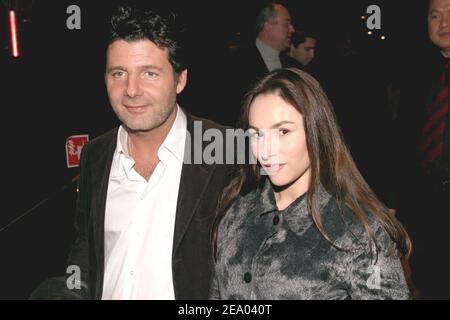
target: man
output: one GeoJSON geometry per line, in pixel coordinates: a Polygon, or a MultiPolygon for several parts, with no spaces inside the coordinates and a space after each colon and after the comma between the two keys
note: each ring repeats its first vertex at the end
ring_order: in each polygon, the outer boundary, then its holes
{"type": "Polygon", "coordinates": [[[317,42],[316,38],[309,33],[305,31],[295,31],[292,36],[292,40],[289,51],[288,51],[287,55],[299,63],[301,67],[305,67],[314,59],[317,42]]]}
{"type": "Polygon", "coordinates": [[[244,94],[255,81],[257,79],[269,72],[275,69],[283,67],[283,63],[280,59],[280,53],[289,48],[291,40],[291,36],[294,31],[291,21],[291,17],[287,8],[280,4],[276,3],[266,3],[259,11],[256,17],[255,30],[257,35],[254,42],[241,47],[232,55],[228,69],[228,84],[231,85],[231,92],[227,93],[228,103],[224,108],[227,111],[224,117],[225,122],[232,125],[236,122],[244,94]]]}
{"type": "Polygon", "coordinates": [[[449,106],[449,93],[446,91],[450,83],[449,75],[450,63],[450,0],[431,0],[429,5],[428,24],[429,36],[434,45],[438,47],[442,56],[441,63],[437,76],[433,85],[432,99],[427,106],[432,108],[427,111],[426,120],[422,138],[429,139],[426,141],[422,141],[423,165],[426,170],[441,173],[450,174],[450,129],[449,114],[448,110],[449,106]],[[433,139],[428,137],[433,136],[433,139]]]}
{"type": "MultiPolygon", "coordinates": [[[[289,12],[285,7],[280,4],[274,3],[270,3],[262,8],[257,16],[256,25],[256,29],[257,37],[255,43],[256,49],[266,68],[264,71],[271,71],[283,67],[279,56],[281,52],[289,48],[291,41],[291,37],[294,29],[291,23],[291,17],[289,12]]],[[[259,55],[255,55],[256,58],[259,55]]]]}
{"type": "MultiPolygon", "coordinates": [[[[69,265],[78,266],[81,270],[82,298],[99,299],[207,299],[212,261],[211,254],[210,233],[219,196],[227,181],[229,167],[224,165],[189,164],[186,160],[188,155],[202,150],[203,146],[186,143],[196,139],[194,129],[194,118],[178,106],[176,99],[187,83],[187,70],[180,42],[182,35],[178,30],[173,15],[161,15],[155,12],[126,7],[121,7],[112,15],[110,40],[107,49],[107,59],[105,77],[106,87],[112,108],[121,122],[121,126],[93,140],[83,148],[80,167],[79,191],[76,216],[77,237],[69,258],[69,265]]],[[[225,129],[204,119],[202,123],[203,131],[210,128],[225,129]]]]}
{"type": "MultiPolygon", "coordinates": [[[[438,48],[436,55],[429,58],[424,66],[425,72],[419,71],[419,63],[416,73],[421,75],[418,80],[415,76],[413,82],[420,82],[422,77],[429,82],[415,88],[415,83],[410,84],[410,89],[404,92],[405,119],[405,135],[402,139],[403,143],[411,141],[415,148],[417,158],[416,165],[408,166],[409,170],[403,174],[408,185],[413,180],[412,186],[404,186],[406,207],[404,220],[411,235],[415,249],[411,258],[411,269],[413,278],[420,292],[421,297],[425,299],[450,299],[450,293],[448,289],[450,284],[450,256],[448,252],[448,229],[450,225],[450,118],[449,113],[450,93],[450,0],[430,0],[428,11],[428,28],[430,41],[438,48]],[[424,91],[423,99],[420,95],[420,91],[424,91]],[[413,108],[417,102],[417,108],[413,108]]],[[[411,161],[406,159],[403,165],[411,161]]]]}

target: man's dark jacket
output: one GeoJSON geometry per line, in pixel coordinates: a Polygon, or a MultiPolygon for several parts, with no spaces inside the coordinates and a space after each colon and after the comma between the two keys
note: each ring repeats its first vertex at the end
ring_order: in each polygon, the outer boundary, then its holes
{"type": "MultiPolygon", "coordinates": [[[[192,159],[191,164],[183,163],[178,198],[173,244],[172,267],[175,299],[206,299],[208,295],[212,265],[210,234],[215,215],[218,199],[228,181],[232,169],[232,165],[218,164],[194,164],[192,159]]],[[[72,248],[68,261],[68,265],[77,265],[81,267],[82,282],[87,284],[87,299],[101,299],[102,295],[104,272],[104,239],[105,209],[110,171],[117,140],[117,128],[93,140],[84,147],[81,156],[79,186],[75,226],[77,238],[72,248]]],[[[215,128],[223,132],[225,128],[211,121],[197,118],[186,113],[187,117],[187,130],[193,140],[190,147],[192,158],[194,149],[201,152],[208,143],[201,142],[200,137],[194,137],[194,121],[202,121],[202,134],[206,129],[215,128]]],[[[189,153],[187,142],[184,156],[189,153]]]]}

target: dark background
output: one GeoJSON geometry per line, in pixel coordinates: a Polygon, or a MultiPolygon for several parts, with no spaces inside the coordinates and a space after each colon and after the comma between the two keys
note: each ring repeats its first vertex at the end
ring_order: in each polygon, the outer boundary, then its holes
{"type": "MultiPolygon", "coordinates": [[[[1,101],[2,119],[1,132],[2,207],[0,217],[0,229],[40,202],[44,202],[14,224],[0,232],[0,299],[26,299],[33,288],[44,279],[64,274],[65,260],[73,238],[72,223],[75,192],[72,180],[77,175],[77,169],[67,169],[65,155],[65,141],[68,136],[88,133],[91,139],[118,124],[108,102],[103,79],[104,63],[104,47],[103,42],[109,11],[116,1],[52,1],[36,0],[30,9],[19,13],[19,31],[22,56],[16,59],[10,57],[8,37],[7,11],[0,5],[0,43],[1,101]],[[66,8],[74,3],[81,8],[81,30],[67,30],[66,25],[66,8]]],[[[421,76],[413,67],[423,62],[430,48],[426,30],[426,1],[396,0],[383,1],[349,0],[293,0],[282,2],[290,9],[295,27],[312,29],[319,37],[318,55],[315,62],[323,83],[335,107],[346,138],[365,177],[383,199],[395,206],[390,178],[395,170],[391,160],[394,155],[390,128],[395,125],[395,116],[386,105],[385,91],[387,85],[401,83],[403,78],[421,76]],[[382,14],[382,30],[374,30],[374,35],[368,36],[365,21],[360,19],[369,4],[379,4],[382,14]],[[344,49],[344,43],[351,43],[351,48],[344,49]],[[388,37],[384,42],[378,38],[382,35],[388,37]]],[[[192,1],[177,2],[164,1],[179,10],[185,19],[190,31],[189,41],[192,54],[188,86],[180,98],[180,105],[195,114],[220,121],[221,110],[217,110],[216,101],[227,92],[223,66],[230,47],[253,39],[252,28],[254,12],[260,1],[192,1]]]]}

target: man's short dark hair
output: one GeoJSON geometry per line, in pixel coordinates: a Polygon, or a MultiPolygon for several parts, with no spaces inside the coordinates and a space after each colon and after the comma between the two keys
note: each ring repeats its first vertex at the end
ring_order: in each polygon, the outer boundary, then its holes
{"type": "Polygon", "coordinates": [[[316,35],[308,31],[304,30],[300,31],[296,31],[292,34],[292,38],[291,42],[292,44],[295,48],[299,45],[305,42],[307,38],[317,39],[316,35]]]}
{"type": "Polygon", "coordinates": [[[161,49],[168,48],[168,59],[176,74],[187,68],[186,54],[184,46],[182,44],[185,34],[185,29],[181,24],[177,16],[174,12],[166,12],[162,10],[158,12],[149,9],[127,6],[119,6],[112,14],[110,21],[110,27],[108,45],[117,40],[124,40],[129,42],[143,40],[149,40],[156,44],[161,49]]]}

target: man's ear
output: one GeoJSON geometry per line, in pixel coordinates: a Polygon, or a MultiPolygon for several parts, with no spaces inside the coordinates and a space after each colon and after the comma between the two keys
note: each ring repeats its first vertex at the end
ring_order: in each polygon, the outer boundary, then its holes
{"type": "Polygon", "coordinates": [[[263,25],[263,27],[262,31],[270,30],[272,28],[272,24],[268,21],[265,21],[263,25]]]}
{"type": "Polygon", "coordinates": [[[178,80],[177,84],[176,89],[177,94],[181,93],[185,87],[187,82],[187,73],[188,73],[187,69],[183,69],[178,76],[178,80]]]}

